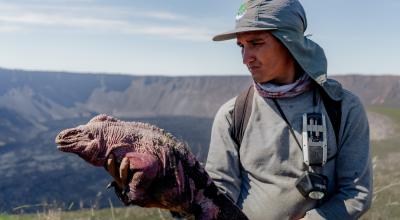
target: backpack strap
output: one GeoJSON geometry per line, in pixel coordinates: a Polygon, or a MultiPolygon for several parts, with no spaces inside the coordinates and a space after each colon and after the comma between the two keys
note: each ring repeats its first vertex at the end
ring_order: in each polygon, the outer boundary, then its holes
{"type": "MultiPolygon", "coordinates": [[[[236,144],[240,148],[244,133],[248,123],[251,114],[252,106],[254,91],[254,87],[252,84],[248,89],[241,92],[237,97],[234,105],[233,114],[233,126],[231,130],[231,135],[236,144]]],[[[335,158],[341,149],[339,146],[339,133],[341,125],[342,110],[341,112],[342,102],[340,101],[336,101],[330,98],[328,94],[324,91],[322,87],[318,85],[316,85],[328,115],[329,119],[332,124],[334,130],[336,141],[338,148],[337,152],[331,159],[335,158]]]]}
{"type": "Polygon", "coordinates": [[[232,118],[233,116],[233,127],[231,130],[231,135],[233,139],[239,148],[241,144],[245,130],[247,126],[251,114],[253,99],[254,91],[254,87],[252,84],[248,89],[241,92],[237,97],[234,106],[233,113],[232,118]]]}
{"type": "Polygon", "coordinates": [[[339,135],[341,125],[342,111],[341,106],[342,108],[342,103],[340,99],[340,101],[336,101],[331,98],[330,97],[324,90],[321,86],[317,85],[322,100],[329,118],[334,130],[338,150],[334,157],[333,158],[339,153],[341,149],[339,141],[341,141],[339,139],[340,133],[339,135]]]}

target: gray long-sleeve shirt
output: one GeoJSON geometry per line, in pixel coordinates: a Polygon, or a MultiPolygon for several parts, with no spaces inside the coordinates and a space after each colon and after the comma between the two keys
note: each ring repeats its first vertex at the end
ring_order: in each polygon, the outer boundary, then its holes
{"type": "MultiPolygon", "coordinates": [[[[230,135],[229,130],[232,125],[232,114],[235,98],[224,104],[219,110],[215,118],[212,130],[211,140],[206,169],[217,185],[223,191],[239,205],[250,219],[298,219],[304,216],[307,219],[356,219],[370,207],[372,195],[372,170],[371,166],[368,122],[365,111],[359,99],[348,91],[343,91],[341,128],[339,134],[339,147],[337,147],[334,131],[328,117],[326,117],[328,137],[328,158],[337,154],[335,159],[329,161],[322,167],[322,173],[328,177],[328,199],[320,205],[314,200],[304,198],[295,187],[295,182],[303,173],[305,169],[302,152],[291,133],[288,126],[282,117],[271,99],[264,99],[255,92],[253,100],[252,112],[240,148],[235,144],[230,135]]],[[[276,99],[290,123],[298,140],[302,143],[302,114],[313,111],[312,90],[292,98],[276,99]]],[[[321,99],[320,99],[314,111],[327,115],[321,99]]]]}

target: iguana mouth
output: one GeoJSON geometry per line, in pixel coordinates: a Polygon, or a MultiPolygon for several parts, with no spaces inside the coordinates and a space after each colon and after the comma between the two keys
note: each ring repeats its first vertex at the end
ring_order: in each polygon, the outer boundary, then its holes
{"type": "Polygon", "coordinates": [[[72,148],[74,144],[71,140],[71,142],[63,140],[57,141],[56,139],[56,144],[58,145],[57,148],[58,149],[65,152],[70,151],[71,147],[72,148]]]}
{"type": "Polygon", "coordinates": [[[58,146],[59,144],[59,147],[61,147],[72,144],[74,141],[70,140],[60,139],[62,138],[57,137],[55,141],[58,146]]]}
{"type": "Polygon", "coordinates": [[[76,143],[77,141],[77,136],[81,136],[80,135],[82,131],[78,129],[68,129],[61,132],[56,136],[55,143],[58,145],[57,148],[62,151],[70,151],[76,143]]]}

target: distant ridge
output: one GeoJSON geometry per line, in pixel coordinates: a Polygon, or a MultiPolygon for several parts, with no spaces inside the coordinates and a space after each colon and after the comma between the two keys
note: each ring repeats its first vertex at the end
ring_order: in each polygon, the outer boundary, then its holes
{"type": "Polygon", "coordinates": [[[378,105],[394,107],[400,107],[400,76],[390,75],[341,75],[339,76],[333,76],[333,78],[338,80],[347,89],[358,95],[361,99],[365,105],[378,105]]]}
{"type": "MultiPolygon", "coordinates": [[[[28,204],[35,204],[54,200],[67,204],[81,204],[85,207],[92,207],[94,203],[104,208],[109,205],[108,197],[113,198],[113,204],[120,204],[112,193],[104,188],[111,179],[103,170],[92,167],[73,155],[65,155],[57,151],[54,142],[55,135],[63,129],[85,123],[93,116],[100,113],[107,113],[126,120],[137,120],[159,125],[178,137],[188,142],[192,151],[202,161],[206,161],[212,121],[219,106],[236,95],[252,83],[250,76],[189,76],[181,77],[98,74],[12,70],[0,69],[0,213],[4,211],[12,212],[13,207],[28,204]],[[78,185],[80,190],[75,190],[78,185]]],[[[345,87],[360,96],[365,105],[377,105],[399,107],[400,101],[400,76],[378,76],[351,75],[333,77],[342,83],[345,87]]],[[[382,127],[387,126],[388,120],[375,114],[372,125],[378,124],[382,127]]],[[[383,128],[383,133],[376,132],[381,139],[386,132],[383,128]]],[[[34,212],[38,210],[27,208],[26,212],[34,212]]]]}
{"type": "MultiPolygon", "coordinates": [[[[182,115],[206,117],[213,117],[220,105],[236,95],[253,82],[249,76],[188,76],[178,77],[156,76],[143,76],[100,74],[93,74],[57,72],[46,72],[0,69],[0,108],[4,108],[18,113],[29,120],[44,121],[48,119],[60,119],[86,115],[93,113],[108,113],[120,117],[137,117],[182,115]]],[[[380,105],[400,107],[400,76],[337,75],[331,77],[342,83],[344,87],[358,95],[365,105],[380,105]]]]}

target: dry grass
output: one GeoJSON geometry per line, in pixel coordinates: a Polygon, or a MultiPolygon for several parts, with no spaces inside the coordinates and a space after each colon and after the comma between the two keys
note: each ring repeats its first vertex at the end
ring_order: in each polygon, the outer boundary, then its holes
{"type": "Polygon", "coordinates": [[[170,214],[166,211],[158,209],[146,209],[138,207],[118,208],[113,207],[106,209],[84,209],[76,211],[63,211],[61,208],[51,209],[38,213],[34,214],[7,215],[0,215],[0,220],[132,220],[136,219],[147,220],[153,220],[157,219],[168,220],[172,219],[170,214]]]}
{"type": "MultiPolygon", "coordinates": [[[[394,136],[386,140],[372,142],[374,175],[374,194],[372,208],[360,219],[367,220],[400,219],[400,164],[399,160],[400,156],[400,126],[398,126],[394,136]]],[[[24,214],[16,215],[0,215],[0,220],[125,220],[140,219],[144,220],[149,219],[161,219],[165,220],[172,219],[169,213],[163,210],[157,209],[145,209],[137,207],[119,208],[115,208],[110,200],[110,208],[97,210],[95,205],[90,209],[82,209],[78,211],[69,211],[74,204],[70,204],[62,209],[59,205],[53,204],[37,204],[33,206],[43,206],[43,212],[28,215],[24,214]]],[[[380,107],[371,109],[389,117],[398,125],[400,125],[400,109],[389,109],[380,107]]],[[[20,206],[17,210],[23,210],[25,206],[20,206]]]]}
{"type": "Polygon", "coordinates": [[[393,109],[378,107],[369,109],[378,113],[383,114],[391,118],[390,119],[398,125],[395,132],[395,135],[389,139],[381,141],[372,141],[374,176],[374,192],[372,208],[361,218],[365,220],[396,219],[400,219],[400,165],[399,161],[400,155],[400,109],[393,109]]]}

